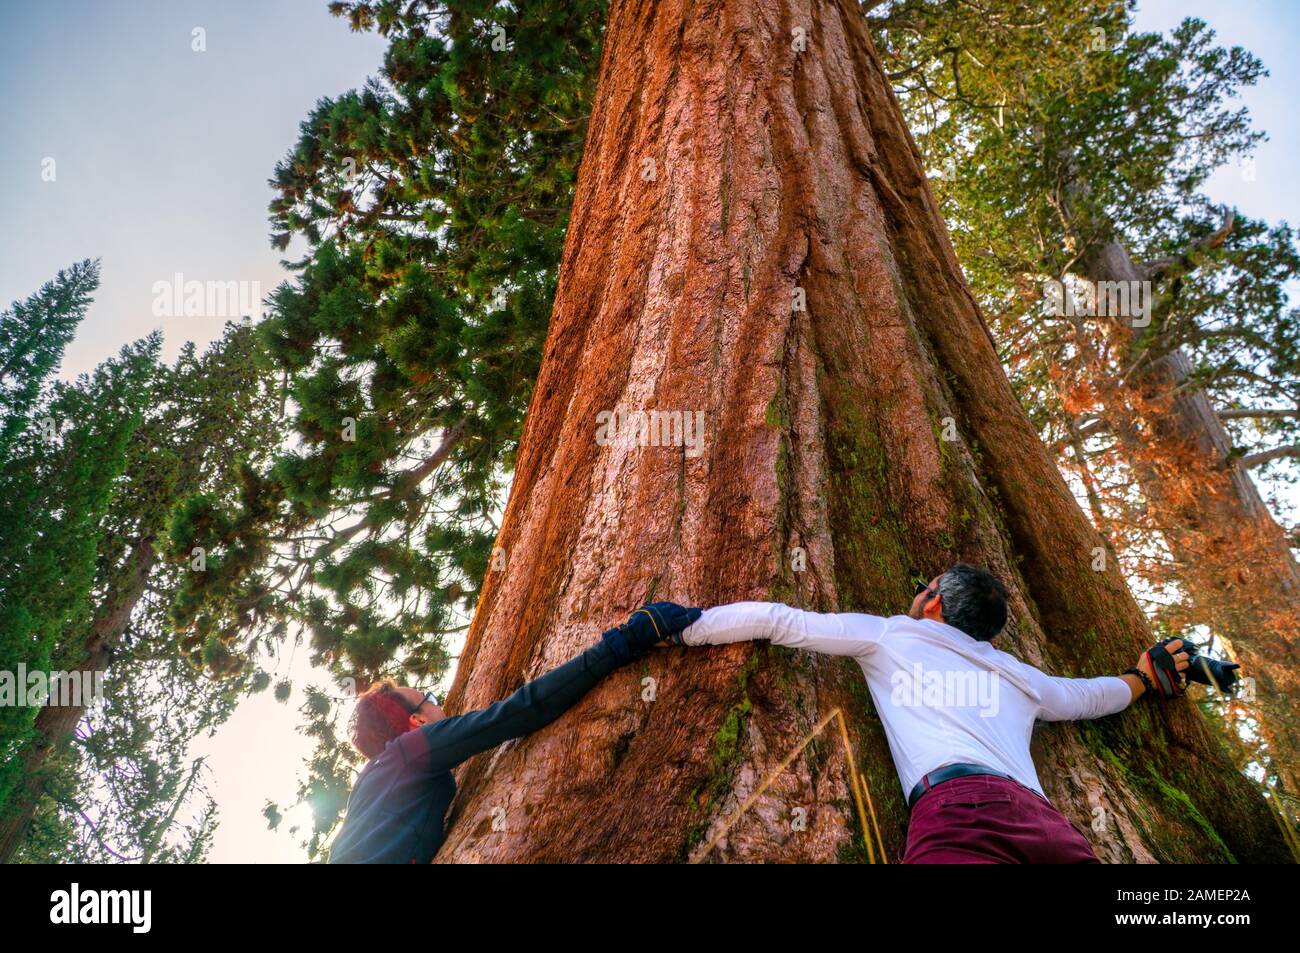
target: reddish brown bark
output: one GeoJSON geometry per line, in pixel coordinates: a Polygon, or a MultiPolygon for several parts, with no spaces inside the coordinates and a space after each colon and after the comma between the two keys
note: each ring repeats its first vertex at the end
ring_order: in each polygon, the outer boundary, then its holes
{"type": "MultiPolygon", "coordinates": [[[[1092,549],[1100,544],[1011,392],[946,235],[919,160],[854,3],[783,0],[614,2],[610,11],[599,80],[541,374],[532,402],[500,538],[507,568],[488,576],[448,704],[454,712],[487,704],[577,652],[646,599],[669,598],[701,605],[768,597],[819,610],[901,611],[910,597],[909,569],[935,572],[960,557],[990,565],[1012,584],[1014,619],[1002,646],[1052,671],[1089,675],[1125,668],[1148,637],[1144,619],[1116,571],[1091,572],[1092,549]],[[597,414],[615,409],[703,411],[705,451],[597,444],[597,414]],[[807,552],[806,569],[794,571],[791,547],[807,552]],[[939,439],[950,417],[963,439],[939,439]],[[800,288],[808,309],[791,308],[800,288]]],[[[822,715],[844,706],[893,861],[901,852],[907,816],[885,742],[852,664],[743,644],[722,649],[665,651],[608,679],[550,728],[467,764],[440,860],[663,860],[701,856],[708,838],[822,715]],[[655,679],[655,701],[643,701],[644,676],[655,679]]],[[[1108,860],[1284,859],[1278,827],[1190,704],[1141,708],[1096,725],[1042,728],[1035,754],[1050,796],[1084,824],[1104,811],[1096,849],[1108,860]]],[[[842,749],[829,735],[793,763],[706,859],[819,861],[860,858],[842,749]]]]}

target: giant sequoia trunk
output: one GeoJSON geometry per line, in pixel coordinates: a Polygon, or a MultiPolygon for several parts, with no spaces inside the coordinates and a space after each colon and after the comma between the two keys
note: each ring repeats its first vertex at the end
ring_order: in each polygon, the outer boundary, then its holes
{"type": "MultiPolygon", "coordinates": [[[[842,0],[614,0],[545,354],[498,543],[506,566],[488,576],[448,703],[454,712],[488,704],[582,649],[643,601],[662,597],[705,606],[741,599],[777,599],[808,608],[895,614],[909,603],[911,570],[932,574],[960,557],[990,566],[1011,583],[1013,620],[999,644],[1055,673],[1097,674],[1127,667],[1150,633],[1116,569],[1091,571],[1093,548],[1101,545],[1013,396],[954,255],[918,158],[855,4],[842,0]],[[597,441],[601,413],[620,409],[703,412],[703,450],[597,441]]],[[[831,732],[803,751],[714,848],[709,839],[824,715],[843,707],[892,861],[902,852],[907,817],[898,780],[859,671],[846,661],[746,644],[714,649],[668,649],[608,679],[550,728],[467,763],[440,861],[709,860],[828,861],[863,857],[843,748],[831,732]]],[[[1099,854],[1110,861],[1279,860],[1287,856],[1276,823],[1191,704],[1143,705],[1103,722],[1042,727],[1034,752],[1049,796],[1092,833],[1099,854]]]]}
{"type": "MultiPolygon", "coordinates": [[[[1150,362],[1124,386],[1098,388],[1108,405],[1104,411],[1142,490],[1152,521],[1160,530],[1177,565],[1177,580],[1193,601],[1197,621],[1205,622],[1243,665],[1244,673],[1255,680],[1254,707],[1263,720],[1261,730],[1281,786],[1294,798],[1300,796],[1294,771],[1300,760],[1300,720],[1295,701],[1300,695],[1300,648],[1294,638],[1300,619],[1300,573],[1285,534],[1266,507],[1248,470],[1231,456],[1232,444],[1204,389],[1188,385],[1192,369],[1185,352],[1176,348],[1150,362]]],[[[1150,277],[1117,240],[1088,249],[1081,262],[1091,281],[1144,281],[1150,277]]]]}

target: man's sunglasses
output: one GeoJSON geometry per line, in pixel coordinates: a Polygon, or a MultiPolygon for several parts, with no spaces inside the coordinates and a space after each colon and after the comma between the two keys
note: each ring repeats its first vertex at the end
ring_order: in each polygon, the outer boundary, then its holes
{"type": "Polygon", "coordinates": [[[923,581],[918,581],[915,588],[914,596],[927,592],[933,595],[937,594],[937,590],[928,583],[923,581]]]}
{"type": "Polygon", "coordinates": [[[430,702],[437,706],[441,707],[441,699],[432,692],[426,692],[420,702],[410,709],[411,714],[417,714],[426,702],[430,702]]]}

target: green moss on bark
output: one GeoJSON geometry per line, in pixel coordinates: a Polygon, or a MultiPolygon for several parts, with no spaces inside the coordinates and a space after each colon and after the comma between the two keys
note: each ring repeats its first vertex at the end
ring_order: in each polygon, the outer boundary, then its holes
{"type": "Polygon", "coordinates": [[[735,771],[740,762],[744,746],[743,742],[753,708],[748,692],[748,682],[768,654],[762,646],[756,646],[751,656],[741,668],[737,676],[739,699],[727,712],[714,736],[709,774],[706,780],[691,793],[689,800],[692,812],[705,814],[699,820],[690,825],[678,854],[678,861],[685,861],[691,852],[702,840],[710,822],[705,810],[717,804],[733,787],[735,771]]]}

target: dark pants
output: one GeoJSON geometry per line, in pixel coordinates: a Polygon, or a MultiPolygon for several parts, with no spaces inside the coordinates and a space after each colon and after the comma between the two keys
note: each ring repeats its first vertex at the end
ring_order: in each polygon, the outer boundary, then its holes
{"type": "Polygon", "coordinates": [[[1037,793],[1013,781],[991,776],[968,776],[943,782],[921,796],[912,809],[903,863],[1100,863],[1082,830],[1037,793]]]}

